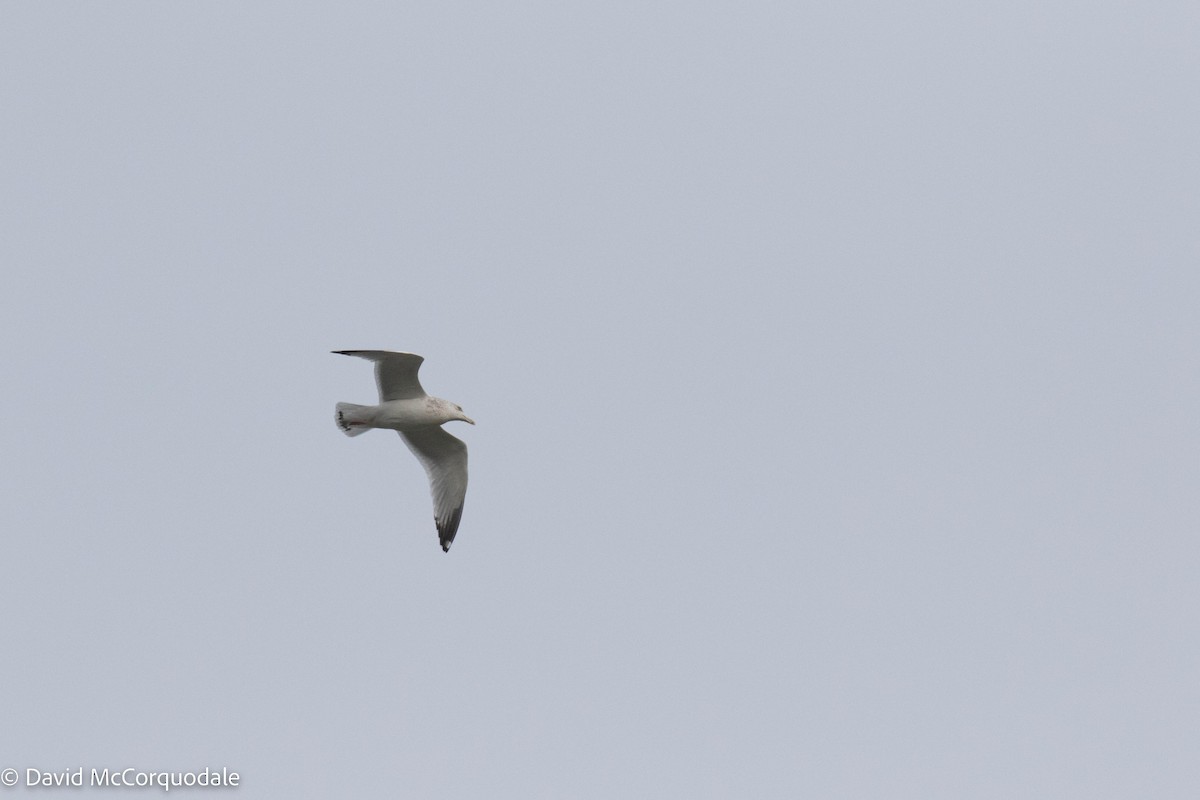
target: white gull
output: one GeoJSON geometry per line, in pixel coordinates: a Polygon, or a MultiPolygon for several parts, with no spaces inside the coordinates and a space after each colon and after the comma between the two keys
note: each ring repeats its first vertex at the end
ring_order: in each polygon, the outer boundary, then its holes
{"type": "Polygon", "coordinates": [[[418,371],[424,357],[408,353],[377,350],[347,350],[334,353],[363,358],[375,362],[380,403],[374,407],[340,402],[336,406],[336,424],[348,436],[356,436],[372,428],[395,429],[426,470],[430,482],[435,521],[442,550],[448,552],[459,527],[468,480],[466,444],[442,429],[441,424],[455,419],[475,424],[457,404],[427,395],[419,383],[418,371]]]}

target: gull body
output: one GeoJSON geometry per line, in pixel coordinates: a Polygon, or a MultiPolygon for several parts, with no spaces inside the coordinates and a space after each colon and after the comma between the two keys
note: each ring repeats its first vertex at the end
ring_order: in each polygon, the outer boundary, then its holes
{"type": "Polygon", "coordinates": [[[402,400],[385,401],[375,406],[360,406],[361,411],[351,415],[348,420],[339,416],[339,425],[346,433],[346,426],[361,426],[367,428],[377,428],[401,431],[412,430],[458,420],[474,424],[474,421],[467,417],[457,405],[440,398],[427,397],[402,400]]]}
{"type": "Polygon", "coordinates": [[[389,351],[354,350],[332,352],[363,358],[374,362],[380,398],[378,406],[337,403],[335,421],[344,434],[353,437],[374,428],[395,430],[424,467],[430,482],[435,521],[442,549],[448,552],[459,526],[467,488],[467,449],[465,443],[440,428],[443,423],[459,420],[474,424],[458,405],[444,399],[428,396],[421,387],[416,374],[424,358],[413,354],[389,351]]]}

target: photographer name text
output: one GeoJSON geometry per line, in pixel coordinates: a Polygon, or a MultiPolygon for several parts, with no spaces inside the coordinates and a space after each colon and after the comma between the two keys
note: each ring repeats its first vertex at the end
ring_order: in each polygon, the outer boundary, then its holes
{"type": "MultiPolygon", "coordinates": [[[[73,770],[47,771],[35,768],[24,769],[24,786],[44,788],[60,787],[133,788],[158,789],[164,791],[179,788],[238,788],[241,777],[239,773],[228,768],[212,769],[206,767],[198,771],[149,771],[131,767],[120,769],[103,769],[79,767],[73,770]]],[[[0,784],[6,787],[13,787],[21,783],[22,773],[13,767],[0,771],[0,784]]]]}

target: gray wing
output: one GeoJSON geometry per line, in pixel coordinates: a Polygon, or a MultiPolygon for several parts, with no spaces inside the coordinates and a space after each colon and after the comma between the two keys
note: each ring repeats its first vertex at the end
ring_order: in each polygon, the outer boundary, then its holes
{"type": "Polygon", "coordinates": [[[418,372],[424,358],[415,354],[378,350],[349,350],[345,351],[331,351],[337,354],[360,357],[376,363],[376,378],[381,402],[422,397],[426,395],[418,380],[418,372]]]}
{"type": "Polygon", "coordinates": [[[448,552],[458,529],[465,500],[468,479],[467,460],[467,445],[438,426],[425,428],[399,432],[400,436],[425,468],[430,482],[435,521],[443,550],[448,552]]]}

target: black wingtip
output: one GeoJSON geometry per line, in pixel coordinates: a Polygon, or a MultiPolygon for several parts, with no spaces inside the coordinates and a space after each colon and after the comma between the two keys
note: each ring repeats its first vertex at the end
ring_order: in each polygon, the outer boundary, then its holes
{"type": "Polygon", "coordinates": [[[444,552],[448,552],[457,532],[461,518],[463,506],[459,506],[452,514],[450,518],[443,524],[435,518],[435,522],[439,535],[439,540],[444,552]]]}

